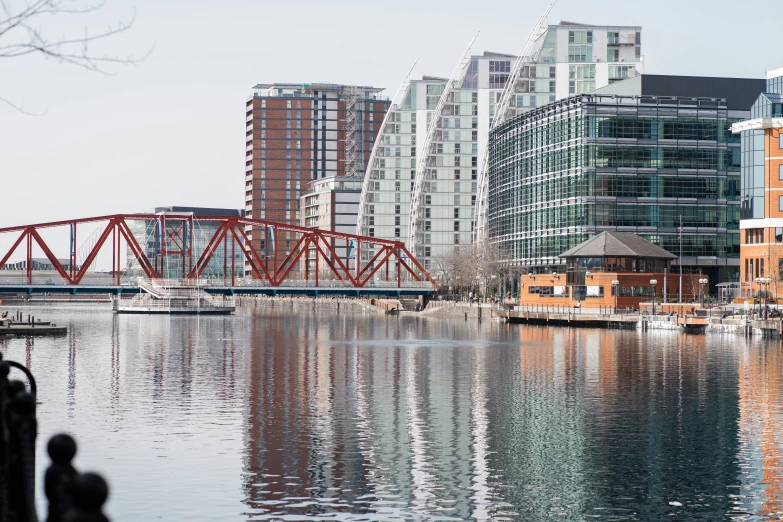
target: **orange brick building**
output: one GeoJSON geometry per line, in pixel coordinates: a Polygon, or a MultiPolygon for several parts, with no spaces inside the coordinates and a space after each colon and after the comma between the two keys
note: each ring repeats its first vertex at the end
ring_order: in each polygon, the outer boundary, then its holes
{"type": "Polygon", "coordinates": [[[783,290],[781,286],[783,267],[783,68],[768,73],[767,86],[768,92],[761,94],[751,109],[751,119],[732,125],[732,133],[741,134],[741,202],[741,218],[740,281],[746,298],[748,293],[754,295],[766,288],[766,283],[758,283],[758,278],[770,278],[769,290],[775,297],[783,290]]]}
{"type": "MultiPolygon", "coordinates": [[[[532,274],[522,275],[520,282],[520,305],[542,306],[581,306],[591,308],[638,308],[642,302],[650,302],[653,298],[673,300],[678,297],[680,289],[680,274],[670,272],[671,261],[677,257],[633,233],[619,232],[604,232],[558,256],[566,260],[566,273],[532,274]]],[[[700,284],[698,280],[706,280],[705,276],[694,274],[682,274],[682,296],[690,300],[707,290],[709,284],[700,284]]]]}

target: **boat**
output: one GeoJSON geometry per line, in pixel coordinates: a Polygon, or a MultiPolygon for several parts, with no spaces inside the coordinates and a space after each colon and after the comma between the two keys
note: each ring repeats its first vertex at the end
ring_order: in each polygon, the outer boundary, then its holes
{"type": "Polygon", "coordinates": [[[233,296],[222,295],[218,296],[207,293],[201,283],[189,284],[175,281],[171,282],[151,280],[139,280],[138,285],[139,292],[131,297],[116,296],[113,301],[113,309],[114,313],[159,314],[191,314],[196,315],[215,314],[232,314],[235,310],[235,304],[233,296]]]}

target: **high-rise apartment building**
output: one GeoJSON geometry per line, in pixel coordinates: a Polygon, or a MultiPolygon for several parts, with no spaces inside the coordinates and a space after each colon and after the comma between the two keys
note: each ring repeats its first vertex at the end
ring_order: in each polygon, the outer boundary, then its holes
{"type": "Polygon", "coordinates": [[[731,132],[731,124],[747,118],[754,99],[764,88],[764,80],[643,75],[600,89],[593,93],[574,96],[519,115],[497,128],[490,137],[488,235],[503,245],[513,263],[536,273],[562,269],[559,254],[604,231],[633,232],[676,255],[683,254],[678,261],[689,271],[708,274],[711,284],[737,280],[739,274],[740,142],[731,132]]]}
{"type": "MultiPolygon", "coordinates": [[[[359,213],[358,234],[407,241],[426,268],[434,266],[435,258],[457,245],[471,243],[478,176],[496,107],[517,59],[514,55],[487,52],[465,60],[448,92],[443,93],[450,79],[425,76],[410,83],[390,110],[386,126],[373,155],[363,189],[359,213]],[[425,142],[430,144],[427,151],[423,150],[425,142]],[[412,196],[417,205],[411,207],[412,196]]],[[[642,70],[641,27],[595,26],[564,22],[543,29],[536,43],[531,60],[523,65],[515,90],[514,103],[517,112],[523,112],[575,94],[588,91],[635,75],[642,70]]],[[[368,260],[374,252],[361,252],[368,260]]]]}
{"type": "Polygon", "coordinates": [[[733,132],[741,135],[741,156],[742,160],[740,237],[741,243],[740,281],[746,294],[748,290],[753,294],[762,289],[756,282],[756,278],[770,278],[776,296],[783,277],[783,68],[768,72],[766,91],[759,96],[751,110],[750,119],[732,125],[733,132]]]}
{"type": "MultiPolygon", "coordinates": [[[[246,216],[255,219],[264,219],[292,225],[299,225],[299,198],[312,181],[333,177],[362,177],[378,131],[389,105],[389,101],[381,98],[382,88],[359,86],[324,84],[288,84],[277,83],[255,85],[246,103],[246,165],[245,186],[246,216]]],[[[295,242],[294,237],[283,231],[274,231],[276,262],[281,262],[295,242]]],[[[264,242],[271,240],[249,226],[246,230],[258,252],[268,251],[264,242]]]]}

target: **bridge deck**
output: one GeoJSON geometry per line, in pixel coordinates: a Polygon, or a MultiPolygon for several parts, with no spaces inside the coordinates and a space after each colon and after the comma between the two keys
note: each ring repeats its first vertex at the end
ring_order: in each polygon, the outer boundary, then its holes
{"type": "MultiPolygon", "coordinates": [[[[307,286],[281,286],[277,287],[263,286],[203,286],[204,291],[214,294],[235,295],[264,295],[268,296],[289,295],[322,296],[326,295],[343,296],[392,296],[431,295],[436,290],[431,286],[423,285],[419,287],[409,286],[395,287],[385,286],[376,287],[370,286],[361,288],[330,286],[321,287],[307,286]]],[[[44,293],[61,294],[122,294],[139,293],[139,288],[135,286],[123,285],[99,285],[81,284],[77,285],[55,284],[0,284],[0,294],[40,294],[44,293]]]]}

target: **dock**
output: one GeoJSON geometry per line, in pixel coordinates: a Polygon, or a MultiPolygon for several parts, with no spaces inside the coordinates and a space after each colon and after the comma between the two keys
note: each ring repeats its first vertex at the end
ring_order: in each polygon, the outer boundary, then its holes
{"type": "Polygon", "coordinates": [[[559,310],[526,310],[515,307],[503,310],[493,309],[490,317],[504,320],[509,323],[574,327],[632,329],[651,330],[675,330],[690,334],[715,333],[730,333],[748,336],[759,335],[766,337],[783,338],[783,319],[760,319],[756,316],[750,317],[744,315],[704,314],[668,315],[662,314],[653,315],[647,312],[613,313],[609,311],[597,309],[559,310]]]}
{"type": "Polygon", "coordinates": [[[16,323],[14,324],[0,323],[0,336],[6,335],[29,336],[54,336],[67,334],[67,327],[41,321],[33,324],[27,323],[16,323]]]}

